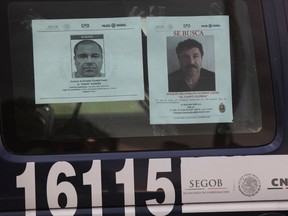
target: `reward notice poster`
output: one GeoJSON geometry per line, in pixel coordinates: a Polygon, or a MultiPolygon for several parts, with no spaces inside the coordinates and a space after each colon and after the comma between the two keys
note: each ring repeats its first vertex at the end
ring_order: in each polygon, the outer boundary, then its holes
{"type": "Polygon", "coordinates": [[[82,102],[112,101],[131,100],[144,100],[144,94],[143,67],[142,56],[141,25],[140,16],[131,18],[81,19],[45,20],[33,20],[32,24],[33,34],[33,43],[35,86],[35,95],[37,104],[49,103],[82,102]]]}
{"type": "Polygon", "coordinates": [[[150,103],[150,120],[151,124],[180,124],[233,122],[231,80],[229,25],[229,16],[200,16],[198,17],[147,17],[148,43],[149,95],[150,103]]]}

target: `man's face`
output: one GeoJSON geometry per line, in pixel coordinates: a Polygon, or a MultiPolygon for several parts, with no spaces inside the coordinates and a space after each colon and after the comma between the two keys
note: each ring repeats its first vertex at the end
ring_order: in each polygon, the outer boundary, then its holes
{"type": "Polygon", "coordinates": [[[179,62],[181,70],[184,72],[185,77],[193,77],[200,74],[200,71],[202,67],[202,56],[200,51],[199,48],[192,48],[190,49],[181,51],[178,55],[179,62]]]}
{"type": "Polygon", "coordinates": [[[103,61],[102,53],[101,50],[97,44],[92,43],[90,44],[79,44],[79,45],[76,52],[74,57],[75,63],[76,68],[79,76],[82,77],[95,77],[100,76],[100,72],[102,67],[103,61]]]}

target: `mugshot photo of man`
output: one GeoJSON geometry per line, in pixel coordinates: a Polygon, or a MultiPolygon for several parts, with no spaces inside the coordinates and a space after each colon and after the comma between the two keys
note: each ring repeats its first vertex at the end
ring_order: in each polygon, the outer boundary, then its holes
{"type": "Polygon", "coordinates": [[[96,41],[88,39],[84,39],[77,43],[74,47],[74,64],[76,68],[76,69],[75,73],[74,71],[72,77],[75,78],[96,77],[103,77],[106,75],[102,72],[101,71],[103,63],[103,52],[102,48],[96,41]]]}
{"type": "Polygon", "coordinates": [[[179,69],[169,74],[168,77],[169,92],[197,91],[215,91],[215,73],[202,67],[204,55],[203,47],[201,43],[196,40],[189,38],[178,43],[176,50],[177,58],[178,56],[179,69]]]}

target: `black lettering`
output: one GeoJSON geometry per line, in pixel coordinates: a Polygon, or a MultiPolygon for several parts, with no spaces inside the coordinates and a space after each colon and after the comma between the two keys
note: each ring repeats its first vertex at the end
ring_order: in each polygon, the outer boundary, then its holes
{"type": "Polygon", "coordinates": [[[288,186],[288,178],[284,178],[286,179],[280,179],[280,180],[279,183],[280,181],[280,186],[288,186]]]}

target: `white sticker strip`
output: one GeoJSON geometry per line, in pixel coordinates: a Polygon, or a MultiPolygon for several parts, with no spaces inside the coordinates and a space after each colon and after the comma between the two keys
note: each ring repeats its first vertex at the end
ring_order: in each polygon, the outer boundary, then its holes
{"type": "Polygon", "coordinates": [[[214,157],[192,158],[181,158],[181,174],[182,200],[183,204],[194,203],[232,202],[243,201],[265,201],[288,200],[288,172],[284,172],[287,168],[288,160],[287,156],[265,156],[265,160],[262,156],[238,156],[234,157],[214,157]]]}

